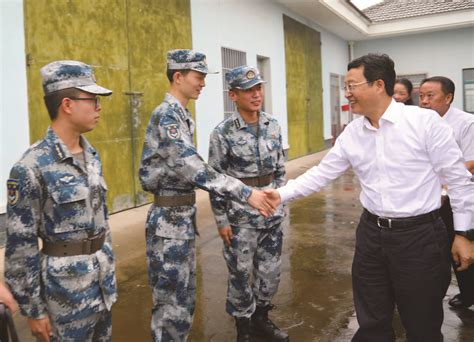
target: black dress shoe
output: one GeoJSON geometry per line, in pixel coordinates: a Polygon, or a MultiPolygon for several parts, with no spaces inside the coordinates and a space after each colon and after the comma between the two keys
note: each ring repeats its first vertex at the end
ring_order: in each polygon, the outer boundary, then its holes
{"type": "Polygon", "coordinates": [[[450,306],[454,308],[467,308],[472,305],[474,304],[474,302],[469,302],[464,300],[461,294],[459,293],[450,299],[448,303],[449,303],[450,306]]]}

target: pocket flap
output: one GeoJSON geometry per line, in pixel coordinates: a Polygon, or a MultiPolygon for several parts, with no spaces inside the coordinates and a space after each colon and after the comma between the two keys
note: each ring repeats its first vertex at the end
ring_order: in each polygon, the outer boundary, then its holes
{"type": "Polygon", "coordinates": [[[57,187],[52,191],[51,195],[56,203],[61,204],[66,203],[70,203],[79,201],[87,199],[88,193],[88,189],[83,186],[76,185],[72,186],[65,186],[57,187]]]}

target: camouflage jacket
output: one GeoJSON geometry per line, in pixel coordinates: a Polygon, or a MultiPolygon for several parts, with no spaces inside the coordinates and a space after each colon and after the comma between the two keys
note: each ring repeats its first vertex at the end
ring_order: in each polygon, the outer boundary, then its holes
{"type": "MultiPolygon", "coordinates": [[[[194,122],[189,111],[182,106],[171,94],[167,94],[162,104],[155,109],[151,116],[145,138],[139,175],[143,189],[156,195],[179,195],[192,193],[196,187],[227,198],[231,198],[244,204],[251,193],[251,189],[236,179],[220,174],[207,164],[197,152],[193,140],[194,122]]],[[[195,206],[159,207],[152,205],[148,214],[147,225],[155,228],[157,236],[180,239],[193,239],[195,235],[195,206]]]]}
{"type": "MultiPolygon", "coordinates": [[[[211,133],[209,151],[209,164],[218,171],[236,178],[245,178],[274,174],[274,182],[266,187],[278,188],[285,184],[284,156],[282,146],[281,129],[276,119],[260,111],[257,136],[245,122],[239,113],[236,112],[228,118],[220,123],[211,133]]],[[[219,228],[231,225],[238,226],[242,228],[269,228],[283,220],[284,212],[282,205],[272,216],[267,219],[260,215],[258,211],[245,204],[234,202],[215,195],[211,193],[211,202],[216,222],[219,228]]]]}
{"type": "Polygon", "coordinates": [[[49,128],[44,139],[31,146],[13,167],[8,181],[7,238],[5,257],[5,278],[19,304],[22,314],[32,318],[42,318],[47,313],[53,316],[58,321],[68,321],[84,317],[105,308],[109,309],[116,300],[117,295],[115,273],[115,264],[107,218],[106,199],[106,187],[98,154],[85,138],[81,137],[87,171],[82,168],[53,130],[49,128]],[[39,251],[38,236],[47,241],[79,241],[101,233],[106,233],[106,240],[102,248],[94,254],[62,257],[47,256],[39,251]]]}

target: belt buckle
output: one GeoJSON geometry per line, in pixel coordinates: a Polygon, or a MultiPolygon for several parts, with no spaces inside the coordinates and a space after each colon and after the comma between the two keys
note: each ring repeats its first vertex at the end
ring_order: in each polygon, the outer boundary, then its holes
{"type": "Polygon", "coordinates": [[[377,224],[379,228],[387,228],[391,229],[392,227],[392,219],[383,217],[377,217],[377,224]],[[382,221],[380,220],[386,220],[386,221],[388,224],[388,226],[386,226],[382,225],[382,221]]]}

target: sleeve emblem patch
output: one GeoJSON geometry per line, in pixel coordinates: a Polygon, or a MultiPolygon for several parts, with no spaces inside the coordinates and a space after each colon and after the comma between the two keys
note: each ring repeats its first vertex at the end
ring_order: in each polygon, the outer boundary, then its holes
{"type": "Polygon", "coordinates": [[[165,126],[167,136],[171,139],[176,139],[180,138],[181,135],[177,125],[176,124],[173,124],[165,126]]]}
{"type": "Polygon", "coordinates": [[[19,198],[19,190],[18,181],[13,179],[9,179],[7,182],[8,203],[8,204],[13,206],[14,205],[18,202],[19,198]]]}

